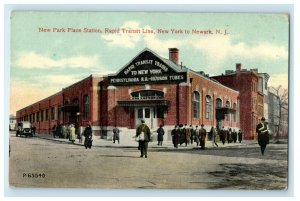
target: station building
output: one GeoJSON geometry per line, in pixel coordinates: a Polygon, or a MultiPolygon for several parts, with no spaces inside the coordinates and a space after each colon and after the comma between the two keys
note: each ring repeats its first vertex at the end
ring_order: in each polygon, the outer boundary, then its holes
{"type": "MultiPolygon", "coordinates": [[[[240,95],[238,91],[222,84],[215,79],[211,78],[202,71],[197,72],[179,64],[179,50],[176,48],[169,48],[169,58],[163,58],[151,50],[146,48],[139,53],[117,72],[114,74],[103,76],[91,75],[86,78],[63,89],[57,93],[22,109],[17,112],[17,121],[27,120],[33,123],[36,127],[38,133],[50,133],[53,126],[58,124],[77,123],[83,128],[87,123],[91,123],[95,135],[99,135],[104,138],[109,138],[112,134],[112,129],[116,126],[122,130],[121,134],[126,134],[131,135],[135,133],[135,129],[142,118],[153,132],[162,124],[169,134],[175,125],[182,124],[192,125],[194,126],[204,124],[208,132],[212,126],[216,126],[236,129],[240,129],[240,95]]],[[[168,134],[166,138],[170,139],[168,134]]]]}

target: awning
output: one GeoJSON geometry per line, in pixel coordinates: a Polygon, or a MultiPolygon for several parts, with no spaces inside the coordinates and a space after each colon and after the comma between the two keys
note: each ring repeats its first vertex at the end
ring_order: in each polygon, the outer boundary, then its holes
{"type": "Polygon", "coordinates": [[[61,108],[62,111],[65,112],[78,112],[79,110],[79,106],[77,105],[63,105],[61,108]]]}
{"type": "Polygon", "coordinates": [[[163,106],[167,107],[169,105],[169,101],[167,100],[159,99],[156,99],[152,100],[123,100],[117,101],[117,102],[119,106],[128,107],[132,107],[149,106],[163,106]]]}
{"type": "Polygon", "coordinates": [[[216,108],[217,112],[220,112],[224,114],[228,114],[229,113],[234,114],[236,111],[236,109],[227,107],[219,107],[221,108],[216,108]]]}

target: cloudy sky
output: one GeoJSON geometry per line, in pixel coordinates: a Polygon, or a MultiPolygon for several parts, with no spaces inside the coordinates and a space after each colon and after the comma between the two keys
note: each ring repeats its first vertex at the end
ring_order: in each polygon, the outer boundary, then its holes
{"type": "Polygon", "coordinates": [[[235,63],[242,63],[242,68],[250,69],[258,68],[259,72],[264,72],[270,75],[269,85],[276,87],[281,84],[284,88],[288,88],[289,26],[289,19],[287,15],[279,14],[213,13],[108,13],[86,12],[13,12],[11,16],[11,60],[10,83],[10,113],[14,114],[18,110],[34,102],[53,94],[70,85],[92,74],[100,74],[104,75],[116,72],[125,65],[143,49],[148,48],[168,59],[168,48],[175,47],[180,48],[180,61],[187,67],[196,71],[203,71],[210,75],[218,75],[228,70],[235,70],[235,63]],[[153,30],[155,34],[145,33],[105,33],[105,28],[111,29],[142,30],[153,30]],[[68,32],[68,28],[85,30],[84,28],[101,30],[101,33],[68,32]],[[211,30],[213,34],[192,34],[192,29],[201,30],[211,30]],[[162,34],[158,33],[158,29],[169,30],[169,33],[162,34]],[[172,33],[170,29],[182,30],[183,33],[172,33]],[[229,34],[215,34],[216,30],[225,31],[229,34]],[[53,31],[63,28],[65,32],[59,32],[53,31]],[[41,32],[42,29],[49,29],[51,32],[41,32]],[[189,35],[185,30],[190,31],[189,35]]]}

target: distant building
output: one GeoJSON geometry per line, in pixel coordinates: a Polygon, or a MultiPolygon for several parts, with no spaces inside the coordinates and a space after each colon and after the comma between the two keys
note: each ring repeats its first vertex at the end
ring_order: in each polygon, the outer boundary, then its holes
{"type": "Polygon", "coordinates": [[[16,121],[16,116],[12,115],[10,115],[9,120],[9,130],[16,130],[16,125],[17,119],[16,121]]]}
{"type": "Polygon", "coordinates": [[[248,69],[242,69],[242,65],[238,63],[235,71],[231,70],[226,70],[225,75],[213,76],[212,78],[218,81],[224,85],[229,87],[240,92],[238,101],[240,108],[239,107],[240,115],[240,127],[244,133],[245,139],[255,139],[256,133],[256,126],[264,115],[264,108],[265,104],[264,101],[265,99],[264,94],[267,94],[265,87],[268,81],[268,74],[259,74],[257,69],[246,70],[248,69]]]}

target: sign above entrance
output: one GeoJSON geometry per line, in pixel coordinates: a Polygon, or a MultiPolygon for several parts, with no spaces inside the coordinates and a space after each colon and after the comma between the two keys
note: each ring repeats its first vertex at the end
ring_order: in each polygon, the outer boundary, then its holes
{"type": "Polygon", "coordinates": [[[175,83],[186,82],[187,79],[186,72],[181,72],[177,70],[181,67],[175,64],[168,60],[159,57],[155,55],[151,51],[147,50],[139,55],[135,58],[118,73],[114,76],[110,76],[108,77],[110,85],[128,85],[151,84],[168,84],[175,83]]]}

